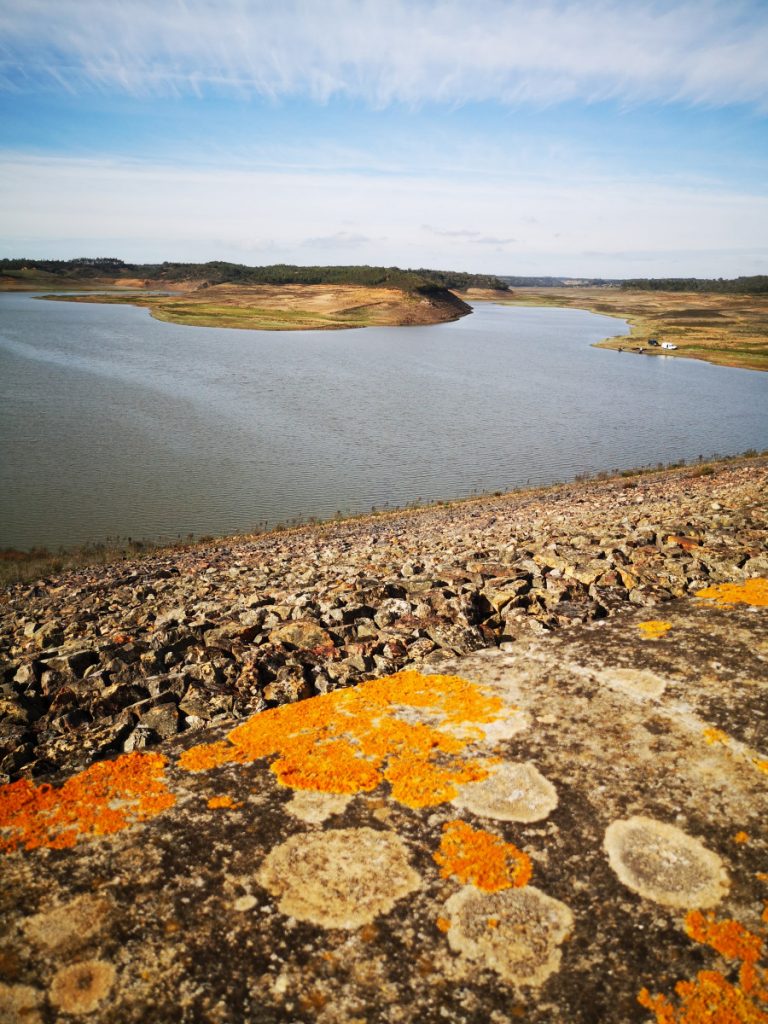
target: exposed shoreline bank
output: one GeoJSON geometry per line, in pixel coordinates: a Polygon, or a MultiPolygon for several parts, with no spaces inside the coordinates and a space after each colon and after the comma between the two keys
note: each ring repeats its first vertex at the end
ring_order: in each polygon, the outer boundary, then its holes
{"type": "Polygon", "coordinates": [[[373,326],[419,326],[453,321],[471,313],[471,307],[450,290],[436,286],[412,290],[390,286],[289,284],[283,285],[209,285],[205,282],[169,282],[147,280],[138,290],[135,282],[122,288],[91,281],[81,289],[72,283],[66,291],[82,291],[82,294],[66,294],[43,287],[39,290],[51,292],[38,296],[45,301],[130,305],[147,309],[154,320],[186,326],[273,331],[314,331],[352,329],[373,326]]]}
{"type": "Polygon", "coordinates": [[[352,523],[375,522],[412,513],[417,514],[469,505],[499,498],[545,497],[549,494],[556,495],[560,490],[602,482],[620,482],[637,477],[653,477],[670,472],[681,471],[707,476],[717,471],[721,467],[768,456],[767,450],[760,452],[749,451],[730,456],[715,457],[696,461],[681,460],[674,463],[641,466],[577,475],[572,479],[546,484],[515,487],[508,491],[490,491],[449,498],[444,498],[359,512],[349,512],[326,518],[311,516],[286,520],[261,530],[219,534],[188,535],[174,539],[160,537],[124,538],[119,536],[52,548],[45,545],[35,545],[27,549],[10,547],[0,548],[0,588],[67,572],[74,569],[101,566],[133,559],[141,560],[218,543],[238,543],[275,535],[286,535],[297,531],[325,529],[352,523]]]}

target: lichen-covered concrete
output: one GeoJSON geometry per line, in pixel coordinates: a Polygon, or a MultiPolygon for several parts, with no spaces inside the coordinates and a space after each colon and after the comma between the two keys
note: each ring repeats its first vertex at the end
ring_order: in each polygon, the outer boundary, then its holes
{"type": "Polygon", "coordinates": [[[429,667],[432,675],[409,671],[261,713],[236,727],[181,736],[150,752],[135,751],[46,786],[23,779],[0,788],[1,891],[0,1022],[64,1022],[320,1022],[469,1022],[757,1024],[768,1022],[768,706],[768,584],[755,579],[712,593],[670,601],[656,620],[643,610],[429,667]]]}

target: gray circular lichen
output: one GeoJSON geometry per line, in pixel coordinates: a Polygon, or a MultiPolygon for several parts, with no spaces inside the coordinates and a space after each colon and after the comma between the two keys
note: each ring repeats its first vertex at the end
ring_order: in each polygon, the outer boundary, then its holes
{"type": "Polygon", "coordinates": [[[65,1013],[72,1014],[89,1014],[95,1011],[111,992],[116,976],[115,968],[111,963],[101,960],[89,960],[62,967],[53,978],[49,992],[50,1002],[65,1013]]]}
{"type": "Polygon", "coordinates": [[[75,949],[85,944],[95,935],[107,926],[112,904],[108,896],[86,893],[68,902],[42,911],[26,919],[22,926],[27,939],[39,947],[49,950],[75,949]]]}
{"type": "Polygon", "coordinates": [[[637,816],[613,822],[607,829],[604,844],[612,868],[622,883],[640,895],[662,905],[679,908],[710,907],[719,902],[728,890],[729,882],[727,874],[720,858],[705,847],[701,841],[688,835],[677,827],[646,817],[637,816]]]}
{"type": "Polygon", "coordinates": [[[350,802],[351,796],[347,794],[336,794],[324,793],[307,790],[297,790],[286,806],[286,810],[294,817],[308,824],[322,824],[330,815],[342,813],[350,802]]]}
{"type": "Polygon", "coordinates": [[[388,912],[397,900],[419,888],[422,880],[409,864],[406,845],[396,834],[364,827],[294,835],[267,855],[257,875],[257,880],[277,899],[279,909],[284,914],[328,928],[354,929],[370,922],[379,914],[388,912]]]}
{"type": "Polygon", "coordinates": [[[569,907],[532,886],[487,893],[468,886],[446,901],[444,911],[449,923],[447,935],[450,946],[456,952],[493,970],[511,984],[539,986],[553,973],[559,969],[561,956],[559,947],[573,926],[573,916],[569,907]]]}
{"type": "Polygon", "coordinates": [[[640,699],[659,698],[664,692],[668,681],[652,671],[644,669],[614,667],[595,673],[597,679],[615,689],[640,699]]]}
{"type": "Polygon", "coordinates": [[[556,789],[531,762],[504,763],[484,780],[462,786],[458,796],[453,800],[453,804],[481,816],[505,821],[532,822],[545,819],[557,805],[558,799],[556,789]]]}
{"type": "Polygon", "coordinates": [[[43,1019],[40,1009],[43,994],[37,989],[27,985],[19,984],[10,985],[0,981],[0,1023],[5,1024],[41,1024],[43,1019]]]}

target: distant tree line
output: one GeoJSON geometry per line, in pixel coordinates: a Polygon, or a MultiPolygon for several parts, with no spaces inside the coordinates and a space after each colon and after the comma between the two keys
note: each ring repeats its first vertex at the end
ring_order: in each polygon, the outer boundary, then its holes
{"type": "Polygon", "coordinates": [[[509,290],[503,279],[489,275],[421,269],[415,270],[392,267],[352,266],[299,266],[284,264],[256,267],[220,261],[197,263],[164,262],[159,264],[130,264],[114,258],[99,257],[67,260],[0,259],[0,273],[11,274],[30,269],[64,278],[113,277],[127,276],[145,279],[176,281],[204,281],[211,285],[231,283],[240,284],[353,284],[369,286],[387,286],[415,292],[428,293],[438,288],[464,289],[474,287],[509,290]]]}
{"type": "Polygon", "coordinates": [[[370,286],[386,286],[425,293],[441,288],[461,290],[480,288],[506,291],[513,287],[559,287],[577,284],[582,285],[618,287],[628,290],[713,292],[718,293],[751,294],[768,292],[768,275],[744,276],[733,279],[666,278],[652,279],[629,279],[575,278],[540,276],[501,276],[429,269],[402,269],[397,267],[355,266],[300,266],[285,264],[255,266],[219,261],[200,263],[167,262],[151,264],[132,264],[113,257],[83,257],[69,260],[0,259],[0,274],[16,275],[25,270],[32,270],[66,279],[105,278],[127,276],[136,278],[175,281],[204,281],[211,285],[232,283],[241,284],[354,284],[370,286]]]}
{"type": "Polygon", "coordinates": [[[24,270],[32,269],[54,275],[67,277],[116,276],[126,273],[129,268],[123,261],[116,258],[105,257],[89,258],[84,257],[70,260],[1,259],[0,260],[0,273],[11,274],[24,270]]]}
{"type": "Polygon", "coordinates": [[[658,279],[642,279],[624,280],[621,284],[622,289],[675,292],[694,292],[746,294],[768,293],[768,275],[755,275],[753,276],[743,276],[733,279],[664,278],[658,279]]]}
{"type": "Polygon", "coordinates": [[[412,272],[427,280],[435,282],[449,289],[464,290],[471,288],[477,288],[508,291],[509,287],[505,279],[494,275],[479,274],[451,271],[443,271],[420,268],[412,272]]]}
{"type": "Polygon", "coordinates": [[[618,279],[588,278],[561,277],[549,276],[514,276],[502,275],[502,280],[511,287],[562,287],[585,286],[615,286],[621,283],[618,279]]]}

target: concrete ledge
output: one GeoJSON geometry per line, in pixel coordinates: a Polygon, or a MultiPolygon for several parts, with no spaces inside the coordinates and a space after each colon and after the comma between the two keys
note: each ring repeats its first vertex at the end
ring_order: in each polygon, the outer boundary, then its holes
{"type": "Polygon", "coordinates": [[[645,610],[431,667],[432,676],[410,671],[262,713],[228,733],[212,730],[93,766],[51,787],[23,780],[0,788],[4,938],[0,939],[0,1021],[213,1022],[500,1022],[768,1021],[765,939],[768,928],[768,730],[766,726],[768,582],[754,580],[701,597],[671,601],[654,620],[645,610]]]}

